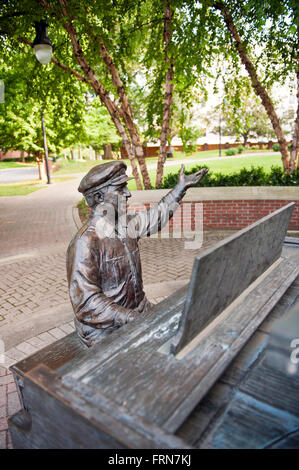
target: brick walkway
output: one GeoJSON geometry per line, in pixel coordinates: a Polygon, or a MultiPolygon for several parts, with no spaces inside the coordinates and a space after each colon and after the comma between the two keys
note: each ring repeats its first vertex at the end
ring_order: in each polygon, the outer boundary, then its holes
{"type": "MultiPolygon", "coordinates": [[[[0,241],[0,299],[2,307],[0,313],[0,337],[8,340],[5,353],[5,367],[0,364],[0,449],[12,447],[7,424],[7,418],[17,412],[21,407],[12,375],[7,369],[13,363],[20,360],[73,331],[72,313],[67,290],[65,263],[65,253],[69,242],[76,231],[72,212],[76,202],[82,198],[77,191],[78,184],[82,175],[78,178],[64,183],[57,183],[26,196],[0,199],[0,216],[1,220],[0,241]],[[51,316],[60,311],[63,313],[55,317],[55,325],[51,325],[51,316]],[[15,333],[19,327],[19,335],[15,333]]],[[[145,290],[150,300],[155,303],[176,289],[178,284],[187,283],[191,272],[194,257],[202,250],[185,250],[184,239],[141,239],[140,246],[145,290]]],[[[225,236],[220,233],[212,232],[204,235],[204,249],[225,236]]]]}
{"type": "MultiPolygon", "coordinates": [[[[0,266],[0,301],[1,305],[0,324],[0,335],[1,327],[30,317],[35,312],[48,308],[52,308],[61,304],[69,302],[66,276],[65,259],[65,247],[57,252],[48,255],[30,258],[0,266]]],[[[163,282],[180,280],[184,279],[188,280],[191,272],[194,257],[202,250],[186,250],[184,247],[185,239],[165,239],[159,240],[145,239],[140,241],[140,248],[143,271],[143,279],[144,285],[163,282]]],[[[216,232],[205,234],[204,246],[205,248],[216,242],[221,236],[216,232]]]]}

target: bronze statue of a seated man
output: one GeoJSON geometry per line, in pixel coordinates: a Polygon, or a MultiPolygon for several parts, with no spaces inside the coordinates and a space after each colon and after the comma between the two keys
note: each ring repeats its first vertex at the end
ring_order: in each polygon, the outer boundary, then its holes
{"type": "Polygon", "coordinates": [[[94,166],[83,178],[78,189],[85,196],[87,203],[92,209],[88,220],[78,232],[69,245],[67,253],[67,273],[70,297],[75,315],[75,325],[79,336],[83,343],[90,347],[112,331],[133,320],[142,312],[148,310],[151,306],[145,295],[143,288],[141,265],[138,243],[139,239],[155,233],[165,226],[179,205],[188,188],[197,185],[208,170],[203,169],[196,173],[186,176],[182,165],[178,183],[155,207],[132,214],[127,213],[126,204],[131,195],[127,187],[127,182],[130,178],[126,174],[126,164],[120,160],[94,166]]]}

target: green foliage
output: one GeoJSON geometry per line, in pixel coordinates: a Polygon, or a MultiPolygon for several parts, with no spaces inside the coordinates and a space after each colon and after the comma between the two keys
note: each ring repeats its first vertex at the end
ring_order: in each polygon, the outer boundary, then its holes
{"type": "Polygon", "coordinates": [[[250,138],[255,138],[263,137],[269,139],[274,136],[274,132],[267,114],[259,99],[254,94],[250,85],[248,78],[244,77],[237,77],[233,79],[225,79],[225,101],[222,107],[222,118],[223,122],[222,131],[223,135],[234,135],[243,140],[244,147],[250,138]]]}
{"type": "Polygon", "coordinates": [[[84,117],[84,136],[82,140],[86,145],[90,145],[94,150],[98,151],[99,149],[103,149],[106,144],[110,143],[115,144],[115,148],[119,147],[120,139],[107,111],[100,103],[99,99],[93,99],[87,108],[84,117]]]}
{"type": "MultiPolygon", "coordinates": [[[[290,174],[285,174],[282,168],[277,166],[272,166],[270,172],[266,173],[262,167],[251,167],[251,169],[242,168],[242,169],[236,172],[228,174],[218,173],[209,171],[207,174],[198,186],[200,187],[237,186],[295,186],[299,185],[299,170],[298,168],[290,174]]],[[[164,178],[162,186],[163,189],[172,188],[177,184],[179,172],[169,174],[164,178]]],[[[197,166],[185,172],[187,174],[191,174],[205,167],[203,166],[197,166]]]]}
{"type": "Polygon", "coordinates": [[[33,162],[37,161],[35,160],[37,159],[33,156],[29,155],[28,154],[25,158],[26,163],[33,162]]]}
{"type": "Polygon", "coordinates": [[[279,151],[279,145],[280,144],[277,143],[273,144],[272,149],[272,150],[276,152],[279,151]]]}
{"type": "Polygon", "coordinates": [[[81,201],[78,202],[77,207],[79,211],[79,215],[82,217],[86,217],[88,214],[88,206],[87,206],[85,198],[82,198],[81,201]]]}
{"type": "Polygon", "coordinates": [[[244,146],[240,145],[237,147],[237,152],[238,154],[242,153],[245,149],[244,146]]]}
{"type": "MultiPolygon", "coordinates": [[[[32,155],[38,155],[44,153],[41,120],[41,109],[43,109],[49,153],[56,153],[80,140],[83,131],[82,120],[85,104],[85,98],[81,85],[75,80],[62,82],[60,81],[54,85],[48,76],[37,67],[36,60],[31,51],[29,57],[25,57],[19,50],[19,57],[14,50],[4,59],[0,54],[0,67],[1,77],[5,83],[5,102],[0,104],[0,149],[16,149],[23,150],[32,155]],[[26,66],[23,65],[26,60],[26,66]]],[[[58,77],[54,74],[53,80],[58,77]]]]}
{"type": "MultiPolygon", "coordinates": [[[[33,22],[49,16],[48,34],[54,45],[54,56],[59,62],[83,76],[84,72],[79,67],[73,52],[70,39],[63,26],[65,18],[61,18],[61,5],[56,1],[43,3],[51,5],[48,10],[35,0],[8,0],[0,5],[0,71],[9,94],[11,88],[24,88],[16,93],[16,108],[5,109],[5,122],[0,129],[3,138],[0,142],[0,148],[14,145],[34,151],[42,151],[38,114],[41,105],[47,112],[46,121],[50,151],[59,152],[62,147],[74,145],[82,139],[82,93],[91,84],[80,83],[68,72],[60,69],[52,63],[43,66],[37,62],[30,46],[20,43],[19,36],[30,42],[34,37],[33,22]],[[17,72],[10,77],[6,74],[13,70],[17,72]]],[[[80,2],[72,1],[66,2],[69,18],[73,18],[83,54],[108,93],[119,103],[117,89],[99,53],[99,41],[103,40],[119,72],[134,112],[134,120],[151,138],[158,137],[162,119],[163,108],[165,65],[165,53],[163,45],[163,19],[164,3],[159,0],[90,0],[80,2]]],[[[233,76],[232,92],[227,94],[232,100],[228,118],[232,122],[237,117],[238,133],[246,137],[249,128],[252,133],[261,113],[247,113],[242,121],[244,105],[240,105],[243,92],[248,86],[242,77],[240,61],[234,44],[214,1],[204,0],[200,2],[187,2],[183,0],[171,0],[171,6],[174,12],[172,27],[172,38],[168,54],[173,59],[175,72],[174,81],[175,94],[187,108],[193,103],[195,92],[206,95],[206,77],[214,78],[216,87],[218,78],[223,75],[227,92],[230,86],[229,81],[233,76]]],[[[296,70],[297,64],[296,55],[298,39],[298,3],[293,0],[241,0],[226,0],[225,4],[232,14],[234,22],[264,86],[268,89],[275,82],[282,82],[296,70]]],[[[89,134],[90,142],[101,143],[106,137],[96,136],[95,127],[89,134]]],[[[264,120],[258,127],[270,128],[269,123],[264,120]]],[[[187,141],[186,151],[193,145],[187,141]]],[[[176,122],[172,122],[172,128],[178,127],[176,122]]],[[[1,110],[7,106],[0,105],[1,110]]]]}
{"type": "Polygon", "coordinates": [[[237,154],[237,149],[233,148],[229,149],[228,148],[225,152],[226,155],[228,156],[232,156],[237,154]]]}
{"type": "Polygon", "coordinates": [[[183,126],[180,130],[178,135],[182,141],[182,148],[183,152],[188,153],[190,153],[196,151],[197,145],[196,146],[196,141],[201,134],[201,131],[193,126],[189,127],[183,126]]]}

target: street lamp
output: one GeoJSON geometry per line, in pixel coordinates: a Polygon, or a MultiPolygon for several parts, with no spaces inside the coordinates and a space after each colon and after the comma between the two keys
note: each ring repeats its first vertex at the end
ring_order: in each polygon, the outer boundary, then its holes
{"type": "Polygon", "coordinates": [[[45,128],[43,111],[41,108],[41,119],[43,136],[44,152],[45,158],[45,162],[47,177],[47,184],[51,184],[51,180],[50,173],[48,155],[48,149],[47,145],[45,128]]]}
{"type": "Polygon", "coordinates": [[[35,22],[36,36],[33,42],[32,46],[34,49],[35,54],[37,59],[41,64],[45,65],[49,63],[51,59],[52,55],[53,46],[50,40],[47,35],[47,28],[48,24],[46,20],[42,20],[38,22],[35,22]]]}
{"type": "MultiPolygon", "coordinates": [[[[49,63],[51,59],[52,55],[53,46],[50,40],[47,35],[47,28],[48,24],[46,20],[42,20],[38,22],[35,22],[36,36],[33,42],[32,46],[34,49],[35,55],[37,59],[41,64],[45,65],[49,63]]],[[[41,118],[43,137],[43,144],[44,148],[45,162],[47,177],[47,184],[51,184],[51,180],[50,173],[48,155],[48,150],[46,138],[45,126],[44,121],[43,111],[41,108],[41,118]]]]}
{"type": "Polygon", "coordinates": [[[221,145],[222,147],[221,138],[222,131],[221,126],[221,118],[222,118],[221,114],[222,112],[220,108],[219,123],[219,157],[221,157],[221,145]]]}
{"type": "MultiPolygon", "coordinates": [[[[219,123],[219,157],[221,157],[221,151],[222,145],[221,141],[222,133],[222,109],[220,106],[219,123]]],[[[224,97],[223,102],[223,103],[224,108],[226,104],[226,100],[224,97]]]]}

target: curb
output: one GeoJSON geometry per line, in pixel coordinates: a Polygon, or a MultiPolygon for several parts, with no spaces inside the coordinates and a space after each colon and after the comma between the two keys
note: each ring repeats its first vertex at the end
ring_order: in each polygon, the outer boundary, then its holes
{"type": "Polygon", "coordinates": [[[82,224],[79,214],[79,210],[78,210],[77,206],[73,206],[72,211],[72,213],[73,221],[76,227],[76,230],[79,230],[81,228],[82,224]]]}
{"type": "Polygon", "coordinates": [[[27,318],[17,322],[9,323],[6,325],[1,327],[0,336],[1,340],[4,342],[6,350],[10,349],[25,341],[53,328],[58,327],[62,324],[72,321],[74,316],[71,304],[69,301],[60,305],[42,310],[36,312],[30,316],[30,320],[27,318]]]}

